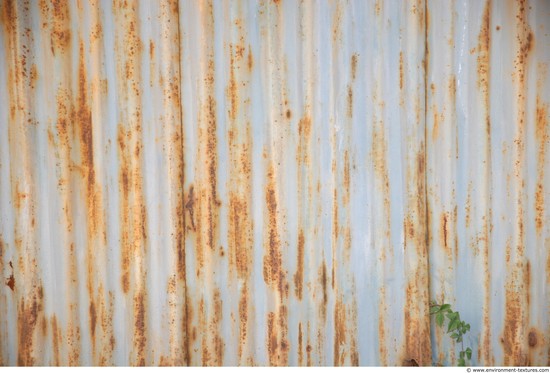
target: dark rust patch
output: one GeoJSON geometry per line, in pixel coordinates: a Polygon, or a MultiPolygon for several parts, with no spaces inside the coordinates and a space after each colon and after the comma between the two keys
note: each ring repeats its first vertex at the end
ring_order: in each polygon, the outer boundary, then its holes
{"type": "Polygon", "coordinates": [[[531,330],[528,335],[528,343],[529,347],[533,348],[537,346],[538,339],[537,337],[537,333],[535,330],[531,330]]]}
{"type": "Polygon", "coordinates": [[[30,293],[26,297],[21,300],[17,310],[18,314],[17,321],[18,343],[17,354],[17,365],[22,366],[30,366],[35,365],[36,361],[35,353],[34,349],[35,347],[37,327],[44,316],[43,312],[43,290],[42,285],[34,285],[30,293]]]}
{"type": "Polygon", "coordinates": [[[247,60],[247,64],[249,72],[251,72],[254,66],[254,60],[253,55],[251,50],[251,46],[249,44],[248,51],[247,60]]]}
{"type": "Polygon", "coordinates": [[[194,232],[196,230],[194,212],[195,198],[194,191],[194,187],[192,184],[189,188],[189,191],[187,195],[187,200],[185,204],[185,208],[188,212],[191,224],[191,228],[194,232]]]}
{"type": "Polygon", "coordinates": [[[302,324],[300,321],[298,328],[298,366],[302,366],[304,365],[303,360],[303,339],[302,324]]]}
{"type": "Polygon", "coordinates": [[[97,314],[95,305],[93,301],[92,300],[89,304],[90,327],[92,342],[95,346],[95,334],[97,319],[97,314]]]}
{"type": "Polygon", "coordinates": [[[357,55],[356,53],[352,55],[351,60],[351,79],[353,82],[356,78],[356,76],[358,57],[358,53],[357,55]]]}
{"type": "MultiPolygon", "coordinates": [[[[12,272],[10,276],[6,279],[6,285],[13,291],[15,291],[15,281],[13,265],[11,261],[9,261],[9,265],[11,268],[12,272]]],[[[1,255],[1,251],[0,253],[1,255]]]]}

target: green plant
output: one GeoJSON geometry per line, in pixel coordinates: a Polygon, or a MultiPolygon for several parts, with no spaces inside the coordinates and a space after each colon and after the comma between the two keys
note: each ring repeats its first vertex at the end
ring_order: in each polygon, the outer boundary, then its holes
{"type": "Polygon", "coordinates": [[[435,316],[435,321],[438,327],[444,328],[443,327],[447,318],[447,334],[450,334],[450,337],[458,343],[460,343],[461,349],[459,353],[458,366],[466,366],[466,361],[471,360],[472,352],[470,347],[464,349],[464,344],[463,340],[464,336],[470,329],[470,324],[467,323],[461,320],[459,312],[454,312],[449,304],[438,304],[432,301],[430,308],[430,315],[435,316]]]}

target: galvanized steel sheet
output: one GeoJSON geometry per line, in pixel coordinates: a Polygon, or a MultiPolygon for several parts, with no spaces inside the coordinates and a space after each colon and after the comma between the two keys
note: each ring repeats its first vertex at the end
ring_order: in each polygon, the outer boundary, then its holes
{"type": "Polygon", "coordinates": [[[456,364],[455,347],[429,317],[429,301],[450,302],[472,326],[466,344],[474,349],[473,365],[550,365],[550,155],[547,150],[550,140],[550,2],[544,0],[266,1],[0,0],[0,266],[4,280],[0,290],[0,365],[405,365],[456,364]]]}

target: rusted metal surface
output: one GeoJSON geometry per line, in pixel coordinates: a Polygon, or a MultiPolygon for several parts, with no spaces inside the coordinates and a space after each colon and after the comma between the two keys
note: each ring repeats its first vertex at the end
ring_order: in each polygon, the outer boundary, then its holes
{"type": "Polygon", "coordinates": [[[454,345],[429,322],[429,299],[453,303],[473,328],[467,343],[474,349],[473,364],[550,365],[550,258],[549,197],[550,85],[550,3],[546,1],[288,1],[28,1],[0,0],[0,265],[4,282],[0,289],[0,365],[422,365],[455,363],[454,345]]]}

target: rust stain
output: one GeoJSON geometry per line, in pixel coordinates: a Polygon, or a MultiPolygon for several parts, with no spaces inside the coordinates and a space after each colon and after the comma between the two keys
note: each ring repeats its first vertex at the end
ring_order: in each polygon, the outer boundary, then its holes
{"type": "Polygon", "coordinates": [[[251,194],[252,196],[252,157],[251,150],[252,142],[251,131],[249,123],[243,126],[233,122],[230,127],[229,145],[230,149],[230,188],[229,197],[229,233],[228,238],[230,258],[230,263],[236,270],[239,278],[244,280],[248,279],[252,265],[253,236],[252,238],[253,227],[251,194]]]}
{"type": "Polygon", "coordinates": [[[432,141],[436,141],[438,137],[439,133],[439,128],[440,116],[437,111],[435,107],[433,109],[433,122],[432,137],[432,141]]]}
{"type": "Polygon", "coordinates": [[[53,315],[50,320],[52,333],[53,358],[54,366],[61,366],[60,353],[60,345],[62,342],[62,331],[58,325],[56,315],[53,315]]]}
{"type": "Polygon", "coordinates": [[[297,268],[294,277],[295,293],[297,298],[300,300],[302,299],[303,290],[304,268],[304,243],[305,239],[303,230],[300,229],[298,237],[297,263],[297,268]]]}
{"type": "Polygon", "coordinates": [[[440,234],[440,244],[441,246],[447,254],[449,258],[453,258],[453,249],[452,244],[453,240],[449,236],[451,232],[450,222],[451,218],[450,214],[446,212],[442,212],[440,219],[440,226],[439,230],[440,234]]]}
{"type": "Polygon", "coordinates": [[[387,308],[385,298],[386,300],[386,295],[385,288],[381,287],[379,291],[378,319],[378,331],[379,349],[379,353],[380,361],[382,366],[388,366],[388,351],[386,339],[386,320],[387,308]]]}
{"type": "Polygon", "coordinates": [[[249,318],[248,311],[249,307],[248,294],[248,290],[247,286],[243,286],[240,297],[239,306],[239,324],[240,328],[239,333],[239,341],[238,354],[240,360],[244,355],[248,340],[249,318]]]}
{"type": "Polygon", "coordinates": [[[35,342],[37,342],[37,328],[44,315],[44,294],[42,284],[34,285],[30,293],[20,301],[17,311],[17,333],[18,331],[17,365],[22,366],[31,366],[36,363],[35,342]]]}
{"type": "Polygon", "coordinates": [[[523,340],[523,328],[525,317],[526,316],[522,305],[524,300],[519,291],[514,285],[509,283],[506,287],[506,300],[505,315],[504,330],[501,341],[503,345],[504,353],[504,365],[515,365],[517,366],[526,365],[527,361],[527,355],[523,348],[524,345],[523,340]]]}
{"type": "Polygon", "coordinates": [[[146,312],[147,308],[146,303],[146,296],[144,291],[138,291],[134,298],[134,331],[133,342],[136,355],[136,360],[132,363],[135,365],[142,366],[146,366],[146,357],[148,352],[147,343],[147,321],[146,323],[147,316],[146,312]]]}
{"type": "Polygon", "coordinates": [[[230,76],[229,85],[227,89],[227,96],[230,103],[230,108],[229,113],[230,119],[234,121],[236,118],[239,102],[239,98],[238,85],[235,77],[236,73],[235,60],[238,56],[234,50],[240,47],[232,44],[230,46],[230,76]]]}
{"type": "Polygon", "coordinates": [[[267,230],[268,234],[267,247],[267,252],[264,256],[263,265],[263,274],[266,284],[273,286],[279,290],[282,295],[284,292],[284,285],[286,281],[282,265],[282,259],[281,244],[278,229],[278,204],[276,190],[275,178],[273,166],[271,166],[267,175],[267,183],[265,193],[265,201],[268,215],[267,219],[268,225],[267,230]]]}
{"type": "Polygon", "coordinates": [[[544,180],[545,176],[547,147],[550,137],[548,126],[549,122],[548,121],[549,116],[548,111],[549,104],[543,102],[539,95],[537,95],[536,104],[536,127],[535,131],[538,148],[537,157],[537,181],[535,193],[535,224],[537,235],[540,235],[543,230],[545,218],[545,185],[544,180]]]}
{"type": "Polygon", "coordinates": [[[353,90],[351,86],[349,85],[348,84],[347,95],[347,114],[348,118],[352,118],[353,116],[353,90]]]}
{"type": "Polygon", "coordinates": [[[346,319],[345,304],[344,306],[343,301],[340,297],[336,302],[334,312],[334,366],[343,366],[345,363],[346,353],[345,349],[346,337],[346,319]]]}
{"type": "Polygon", "coordinates": [[[302,324],[303,323],[299,322],[298,331],[298,366],[303,366],[304,364],[304,362],[303,357],[304,359],[303,352],[303,337],[302,324]]]}
{"type": "Polygon", "coordinates": [[[288,356],[290,347],[287,334],[288,333],[287,322],[287,309],[285,305],[280,305],[276,311],[277,312],[269,312],[267,316],[267,343],[269,360],[270,366],[288,366],[288,356]]]}
{"type": "Polygon", "coordinates": [[[400,51],[399,58],[399,86],[400,90],[403,90],[404,86],[404,58],[403,53],[404,52],[400,51]]]}

